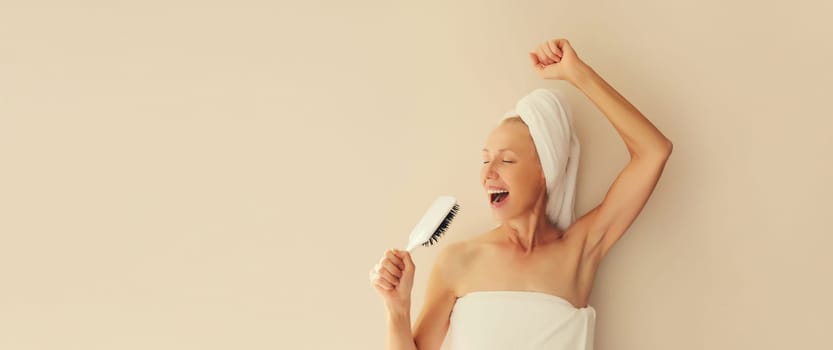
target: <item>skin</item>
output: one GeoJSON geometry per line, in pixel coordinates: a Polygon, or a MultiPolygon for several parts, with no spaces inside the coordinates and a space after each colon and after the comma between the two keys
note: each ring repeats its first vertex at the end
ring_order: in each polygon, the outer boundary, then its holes
{"type": "Polygon", "coordinates": [[[370,272],[371,285],[384,300],[388,317],[388,349],[439,349],[447,332],[450,315],[456,299],[473,291],[492,290],[538,291],[562,297],[578,308],[586,308],[598,267],[611,248],[624,234],[639,214],[655,188],[673,148],[672,143],[644,116],[591,68],[579,58],[566,39],[555,39],[544,42],[528,54],[533,68],[542,79],[567,81],[580,90],[599,108],[621,136],[632,158],[611,185],[603,201],[562,232],[549,222],[545,214],[546,193],[543,173],[528,128],[519,120],[510,120],[500,124],[488,135],[482,155],[484,163],[479,177],[485,193],[488,185],[506,188],[511,192],[504,206],[498,209],[492,208],[493,217],[501,223],[498,227],[467,240],[446,245],[439,253],[430,274],[423,308],[412,331],[411,324],[411,296],[415,266],[408,252],[395,249],[388,250],[370,272]]]}

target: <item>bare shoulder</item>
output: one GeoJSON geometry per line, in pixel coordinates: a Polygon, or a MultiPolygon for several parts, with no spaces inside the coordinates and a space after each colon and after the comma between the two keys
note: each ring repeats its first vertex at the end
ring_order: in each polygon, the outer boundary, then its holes
{"type": "MultiPolygon", "coordinates": [[[[460,269],[468,267],[478,256],[483,254],[484,248],[490,245],[490,243],[494,243],[494,236],[495,230],[493,229],[463,240],[451,243],[447,246],[445,251],[447,262],[454,268],[460,269]]],[[[467,271],[452,271],[463,273],[467,271]]]]}
{"type": "Polygon", "coordinates": [[[449,243],[440,249],[434,263],[433,272],[442,275],[444,280],[447,281],[448,287],[456,297],[460,295],[458,283],[466,272],[466,268],[471,260],[476,251],[477,241],[477,237],[449,243]]]}

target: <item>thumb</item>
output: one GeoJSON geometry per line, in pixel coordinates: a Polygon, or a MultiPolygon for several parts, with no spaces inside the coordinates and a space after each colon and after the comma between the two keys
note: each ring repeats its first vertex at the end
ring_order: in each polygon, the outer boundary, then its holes
{"type": "Polygon", "coordinates": [[[558,39],[557,45],[562,51],[567,52],[572,52],[573,50],[568,40],[566,39],[560,39],[559,41],[558,39]]]}
{"type": "Polygon", "coordinates": [[[406,270],[411,270],[411,272],[414,268],[414,263],[410,254],[407,250],[397,250],[396,252],[398,256],[402,259],[406,266],[406,270]]]}

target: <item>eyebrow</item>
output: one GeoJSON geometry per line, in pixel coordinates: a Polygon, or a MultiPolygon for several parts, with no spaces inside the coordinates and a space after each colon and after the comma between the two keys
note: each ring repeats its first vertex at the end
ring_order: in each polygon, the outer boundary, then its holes
{"type": "MultiPolygon", "coordinates": [[[[507,148],[500,148],[502,149],[498,149],[497,152],[508,151],[512,151],[511,149],[507,148]]],[[[489,151],[489,150],[485,148],[483,149],[481,150],[487,152],[489,151]]]]}

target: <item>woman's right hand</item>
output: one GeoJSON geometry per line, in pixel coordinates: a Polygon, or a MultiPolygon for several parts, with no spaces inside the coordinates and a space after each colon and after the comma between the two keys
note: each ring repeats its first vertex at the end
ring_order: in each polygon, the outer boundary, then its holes
{"type": "Polygon", "coordinates": [[[376,291],[384,300],[388,312],[393,313],[409,313],[411,304],[411,294],[415,270],[415,266],[408,251],[395,249],[389,249],[384,254],[380,260],[370,272],[370,280],[373,287],[376,291]]]}

